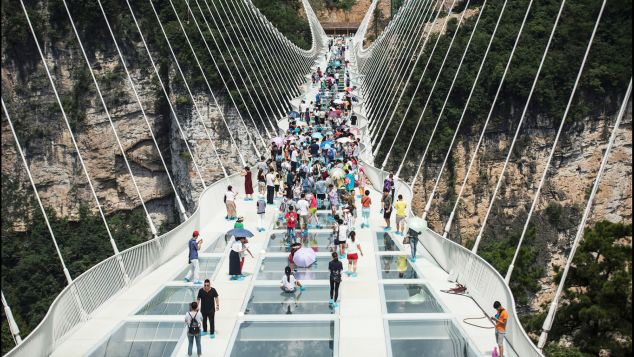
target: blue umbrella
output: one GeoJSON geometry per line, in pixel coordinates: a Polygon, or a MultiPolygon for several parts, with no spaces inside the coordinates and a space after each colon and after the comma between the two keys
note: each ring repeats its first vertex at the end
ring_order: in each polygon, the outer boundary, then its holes
{"type": "Polygon", "coordinates": [[[290,117],[294,119],[299,117],[299,113],[295,111],[291,111],[289,114],[290,117]]]}
{"type": "Polygon", "coordinates": [[[230,230],[225,234],[236,237],[244,237],[249,238],[254,236],[254,234],[248,230],[240,228],[235,228],[230,230]]]}
{"type": "Polygon", "coordinates": [[[323,138],[323,135],[321,134],[322,133],[316,132],[312,134],[312,138],[319,139],[323,138]]]}

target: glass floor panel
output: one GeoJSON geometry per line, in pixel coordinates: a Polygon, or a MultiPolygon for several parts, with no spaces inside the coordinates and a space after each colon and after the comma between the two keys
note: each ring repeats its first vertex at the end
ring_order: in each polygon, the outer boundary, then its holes
{"type": "MultiPolygon", "coordinates": [[[[309,230],[307,236],[300,238],[300,242],[305,246],[310,247],[317,252],[331,252],[328,248],[332,241],[331,232],[316,232],[309,230]]],[[[276,233],[271,234],[267,247],[267,252],[290,252],[290,249],[287,243],[286,232],[276,233]]]]}
{"type": "Polygon", "coordinates": [[[330,314],[335,312],[327,303],[329,296],[329,286],[311,286],[306,288],[305,291],[299,291],[299,287],[294,293],[287,293],[282,291],[279,287],[273,286],[255,286],[253,290],[244,314],[330,314]]]}
{"type": "MultiPolygon", "coordinates": [[[[216,269],[219,264],[221,257],[199,257],[200,273],[200,280],[203,281],[206,279],[210,279],[211,280],[216,269]]],[[[188,264],[184,270],[180,274],[175,277],[176,280],[181,280],[185,278],[190,270],[190,265],[188,264]]]]}
{"type": "Polygon", "coordinates": [[[388,322],[392,355],[393,357],[426,356],[469,357],[474,357],[479,356],[473,350],[466,339],[455,326],[452,321],[446,320],[421,320],[399,321],[393,320],[388,322]]]}
{"type": "Polygon", "coordinates": [[[433,296],[425,284],[384,284],[383,287],[385,296],[385,300],[388,313],[441,313],[445,312],[433,296]]]}
{"type": "Polygon", "coordinates": [[[407,256],[403,255],[396,256],[380,256],[379,260],[381,271],[381,275],[383,279],[417,279],[418,277],[417,273],[407,259],[407,256]]]}
{"type": "MultiPolygon", "coordinates": [[[[268,257],[263,260],[256,280],[270,280],[281,281],[285,268],[288,264],[288,257],[268,257]]],[[[326,256],[322,257],[317,257],[317,261],[308,268],[297,268],[297,270],[294,274],[297,280],[301,281],[304,280],[329,280],[329,275],[328,264],[331,258],[326,256]]]]}
{"type": "Polygon", "coordinates": [[[160,291],[145,305],[135,314],[138,315],[183,315],[188,312],[190,303],[196,300],[198,291],[201,287],[165,287],[160,291]]]}
{"type": "Polygon", "coordinates": [[[228,244],[232,243],[232,236],[224,234],[219,234],[217,238],[208,248],[203,251],[206,253],[224,253],[225,250],[228,244]]]}
{"type": "Polygon", "coordinates": [[[376,236],[377,248],[378,251],[399,251],[399,249],[393,239],[391,235],[387,232],[376,232],[376,236]]]}
{"type": "Polygon", "coordinates": [[[335,322],[330,321],[274,322],[245,322],[240,325],[230,356],[235,357],[251,357],[256,356],[279,357],[321,357],[334,355],[335,322]]]}
{"type": "MultiPolygon", "coordinates": [[[[316,214],[323,229],[332,228],[335,223],[334,218],[329,211],[318,211],[316,214]]],[[[283,218],[282,220],[275,220],[274,229],[286,229],[286,222],[283,218]]],[[[314,221],[311,223],[315,223],[314,221]]]]}
{"type": "Polygon", "coordinates": [[[184,331],[183,322],[126,322],[111,334],[109,338],[98,346],[89,356],[92,357],[114,357],[137,356],[171,356],[175,349],[177,343],[184,331]]]}

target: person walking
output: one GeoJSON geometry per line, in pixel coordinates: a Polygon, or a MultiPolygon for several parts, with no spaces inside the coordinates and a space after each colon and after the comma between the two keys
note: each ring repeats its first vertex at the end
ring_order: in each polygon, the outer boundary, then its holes
{"type": "Polygon", "coordinates": [[[258,227],[256,231],[261,232],[265,231],[264,222],[266,207],[266,203],[263,196],[259,194],[258,199],[256,203],[256,207],[258,218],[258,227]]]}
{"type": "Polygon", "coordinates": [[[309,196],[309,228],[313,227],[312,226],[311,223],[314,218],[315,224],[315,228],[320,229],[321,227],[319,219],[317,214],[318,206],[317,199],[315,194],[311,193],[309,196]]]}
{"type": "Polygon", "coordinates": [[[420,233],[410,228],[408,230],[409,241],[411,253],[411,256],[410,261],[413,263],[417,262],[416,261],[416,256],[417,246],[419,239],[419,235],[420,233]]]}
{"type": "Polygon", "coordinates": [[[384,190],[382,201],[382,207],[383,207],[381,211],[383,213],[383,217],[386,223],[385,231],[389,231],[391,228],[391,222],[390,224],[392,209],[392,198],[391,198],[389,190],[384,190]]]}
{"type": "Polygon", "coordinates": [[[215,338],[215,324],[214,320],[215,316],[215,312],[219,310],[219,296],[216,289],[212,287],[209,279],[205,279],[203,288],[199,289],[197,297],[197,301],[202,317],[202,321],[203,331],[200,336],[209,335],[211,339],[215,338]],[[209,330],[208,328],[208,324],[209,322],[209,330]]]}
{"type": "Polygon", "coordinates": [[[296,238],[295,234],[295,230],[298,218],[298,214],[294,211],[294,207],[291,205],[289,205],[288,210],[284,218],[285,218],[287,226],[288,243],[289,245],[293,243],[295,243],[296,238]]]}
{"type": "Polygon", "coordinates": [[[265,203],[272,205],[274,204],[275,188],[275,174],[271,171],[270,171],[266,174],[265,179],[266,186],[267,202],[265,203]]]}
{"type": "Polygon", "coordinates": [[[309,213],[310,203],[306,199],[306,193],[301,192],[300,199],[297,203],[298,212],[299,216],[300,228],[303,232],[308,230],[309,217],[309,213]]]}
{"type": "Polygon", "coordinates": [[[244,183],[245,189],[245,201],[249,201],[252,200],[252,195],[254,191],[253,188],[252,178],[252,174],[249,167],[245,165],[244,170],[241,174],[245,179],[244,183]]]}
{"type": "Polygon", "coordinates": [[[202,317],[198,310],[198,303],[195,301],[190,304],[190,311],[186,313],[185,318],[185,322],[187,327],[188,347],[188,356],[191,356],[193,351],[193,343],[195,338],[196,343],[197,355],[200,356],[202,355],[201,342],[201,332],[200,327],[202,323],[202,317]]]}
{"type": "MultiPolygon", "coordinates": [[[[359,164],[357,177],[358,185],[358,193],[359,191],[357,198],[362,198],[365,192],[365,186],[367,179],[366,173],[365,172],[365,168],[359,164]]],[[[357,144],[355,147],[355,153],[357,152],[356,151],[359,147],[357,144]]],[[[358,155],[357,154],[352,154],[355,156],[355,160],[358,155]]]]}
{"type": "Polygon", "coordinates": [[[403,200],[403,196],[399,193],[397,201],[394,203],[394,207],[396,210],[396,227],[397,231],[396,234],[402,236],[404,233],[405,221],[407,210],[407,203],[403,200]]]}
{"type": "Polygon", "coordinates": [[[337,253],[333,251],[332,255],[332,259],[329,263],[329,267],[330,275],[329,279],[330,285],[330,296],[329,305],[334,308],[338,307],[337,301],[339,288],[342,278],[341,273],[343,270],[343,264],[339,261],[337,253]]]}
{"type": "Polygon", "coordinates": [[[202,239],[198,240],[199,234],[198,230],[195,230],[192,234],[192,236],[188,243],[188,247],[189,251],[188,257],[190,268],[189,272],[184,279],[187,282],[194,281],[194,284],[203,284],[199,279],[200,270],[198,253],[202,246],[202,239]]]}
{"type": "Polygon", "coordinates": [[[368,229],[370,226],[369,221],[371,205],[372,201],[370,195],[370,191],[366,189],[365,194],[361,199],[362,209],[362,219],[361,228],[367,227],[368,229]]]}
{"type": "Polygon", "coordinates": [[[259,169],[257,175],[258,186],[258,190],[259,194],[264,195],[265,193],[266,181],[266,177],[264,171],[261,169],[259,169]]]}
{"type": "Polygon", "coordinates": [[[508,319],[508,312],[504,309],[499,301],[495,301],[493,306],[496,311],[495,317],[491,317],[491,321],[495,323],[495,336],[496,342],[498,346],[499,352],[499,357],[504,357],[504,340],[506,333],[506,327],[508,319]]]}
{"type": "Polygon", "coordinates": [[[346,247],[348,263],[348,270],[347,272],[348,276],[356,277],[357,275],[356,271],[357,267],[358,254],[363,255],[362,249],[360,243],[356,241],[356,232],[352,231],[349,236],[349,238],[346,242],[346,247]]]}
{"type": "Polygon", "coordinates": [[[337,241],[339,249],[339,259],[341,259],[345,258],[345,245],[346,243],[349,230],[349,227],[346,221],[345,222],[342,218],[338,218],[337,220],[338,226],[337,237],[337,241]]]}
{"type": "Polygon", "coordinates": [[[232,185],[228,185],[226,193],[225,191],[224,200],[226,206],[227,214],[226,218],[224,219],[231,220],[237,219],[237,214],[235,200],[238,194],[237,193],[233,191],[232,185]]]}
{"type": "Polygon", "coordinates": [[[296,287],[299,287],[301,292],[305,290],[304,286],[298,281],[292,273],[292,270],[290,266],[285,267],[284,275],[281,280],[280,288],[286,293],[293,293],[296,291],[296,287]]]}

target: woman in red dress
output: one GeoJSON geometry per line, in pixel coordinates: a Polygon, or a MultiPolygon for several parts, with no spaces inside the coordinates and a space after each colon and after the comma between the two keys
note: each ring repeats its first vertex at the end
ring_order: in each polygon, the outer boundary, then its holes
{"type": "Polygon", "coordinates": [[[252,174],[249,167],[245,166],[244,170],[246,170],[240,174],[245,177],[245,196],[246,194],[245,200],[253,200],[252,195],[254,193],[252,181],[252,174]]]}

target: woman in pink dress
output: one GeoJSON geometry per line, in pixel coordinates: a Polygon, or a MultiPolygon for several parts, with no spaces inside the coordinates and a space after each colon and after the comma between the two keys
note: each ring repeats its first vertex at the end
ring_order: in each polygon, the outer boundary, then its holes
{"type": "Polygon", "coordinates": [[[254,193],[252,181],[252,174],[249,167],[245,166],[244,170],[246,170],[240,174],[245,177],[245,196],[246,194],[245,200],[253,200],[252,195],[254,193]]]}

